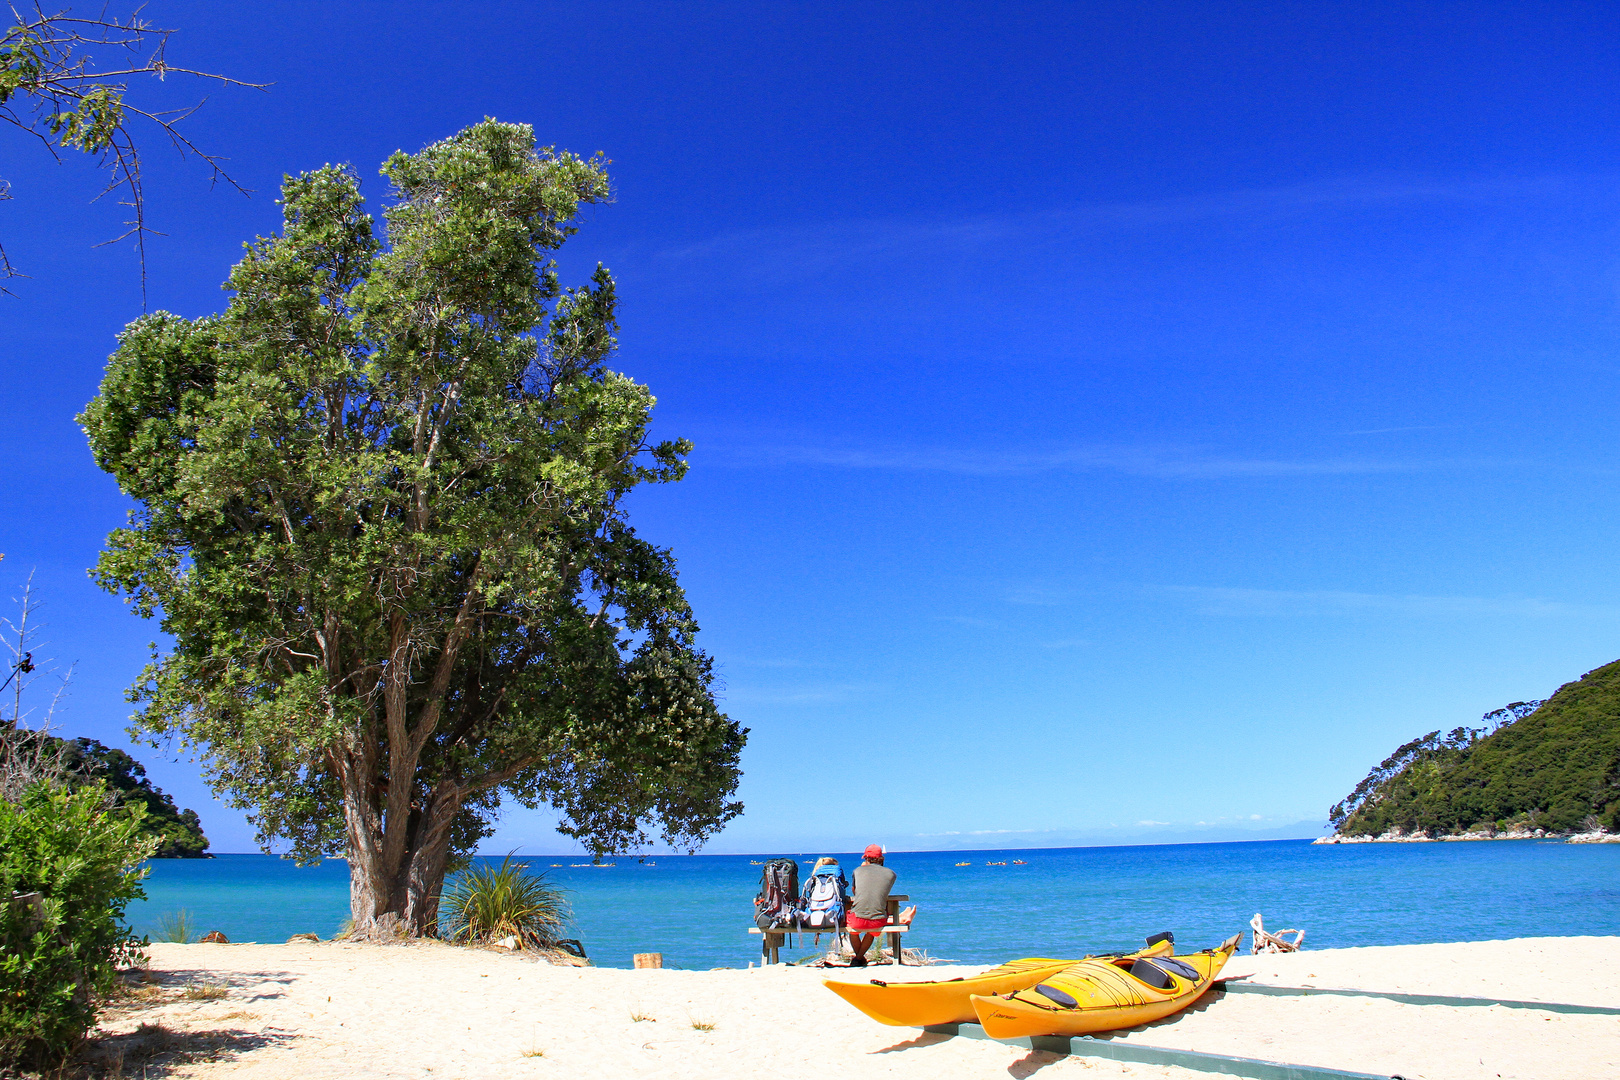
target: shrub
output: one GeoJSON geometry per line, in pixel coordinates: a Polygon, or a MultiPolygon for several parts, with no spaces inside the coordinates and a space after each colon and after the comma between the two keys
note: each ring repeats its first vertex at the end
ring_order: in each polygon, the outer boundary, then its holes
{"type": "Polygon", "coordinates": [[[553,948],[571,912],[563,891],[546,880],[546,874],[528,874],[526,863],[514,863],[509,854],[498,867],[477,863],[461,873],[441,895],[440,929],[446,939],[466,944],[488,944],[509,936],[516,937],[525,948],[553,948]]]}
{"type": "Polygon", "coordinates": [[[129,901],[143,897],[141,862],[152,854],[153,841],[141,835],[142,807],[109,808],[103,789],[89,787],[72,793],[40,783],[27,788],[16,802],[0,801],[0,1061],[47,1067],[64,1060],[95,1023],[97,1009],[116,987],[118,964],[144,960],[122,919],[129,901]]]}

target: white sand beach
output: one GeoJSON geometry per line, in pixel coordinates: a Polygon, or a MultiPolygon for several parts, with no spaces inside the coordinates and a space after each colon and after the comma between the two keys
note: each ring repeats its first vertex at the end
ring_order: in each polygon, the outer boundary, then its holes
{"type": "MultiPolygon", "coordinates": [[[[822,977],[945,978],[979,969],[879,967],[862,972],[785,967],[708,971],[571,969],[504,954],[427,943],[396,947],[335,943],[285,945],[152,945],[146,999],[110,1011],[95,1055],[129,1075],[277,1080],[284,1078],[713,1077],[808,1074],[929,1080],[988,1077],[1208,1077],[1206,1072],[1049,1054],[1009,1045],[885,1027],[856,1012],[820,985],[822,977]]],[[[1502,1077],[1565,1080],[1620,1076],[1620,1017],[1492,1007],[1418,1005],[1358,997],[1280,997],[1233,993],[1205,999],[1187,1013],[1119,1036],[1128,1042],[1425,1080],[1502,1077]]],[[[1361,948],[1233,959],[1223,975],[1262,983],[1620,1006],[1620,938],[1564,937],[1459,944],[1361,948]]]]}

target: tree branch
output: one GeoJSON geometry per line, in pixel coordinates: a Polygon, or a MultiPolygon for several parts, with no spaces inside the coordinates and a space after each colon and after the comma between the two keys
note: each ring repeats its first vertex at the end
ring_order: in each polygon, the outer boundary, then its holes
{"type": "MultiPolygon", "coordinates": [[[[172,29],[155,28],[138,17],[74,17],[63,11],[48,15],[36,1],[29,14],[11,4],[14,24],[0,41],[7,62],[0,69],[0,105],[7,120],[42,139],[55,157],[57,147],[77,149],[100,159],[99,165],[110,168],[111,178],[102,195],[122,188],[134,215],[125,232],[107,244],[135,236],[140,259],[143,305],[147,281],[145,239],[148,232],[141,175],[142,158],[130,125],[132,117],[154,123],[182,155],[195,154],[210,168],[214,184],[222,180],[245,195],[250,192],[225,172],[219,157],[203,152],[175,126],[203,104],[158,113],[127,102],[130,78],[149,75],[163,81],[170,72],[226,85],[265,90],[268,86],[200,70],[170,66],[164,56],[172,29]],[[119,47],[137,58],[135,63],[98,70],[84,46],[119,47]],[[19,96],[32,102],[33,118],[25,119],[8,104],[19,96]]],[[[0,255],[0,274],[19,277],[5,260],[0,255]]]]}

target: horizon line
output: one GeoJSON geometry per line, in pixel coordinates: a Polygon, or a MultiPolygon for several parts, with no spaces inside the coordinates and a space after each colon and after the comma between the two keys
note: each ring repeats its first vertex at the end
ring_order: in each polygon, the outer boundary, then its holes
{"type": "MultiPolygon", "coordinates": [[[[958,854],[972,852],[1027,852],[1081,850],[1112,848],[1193,846],[1248,843],[1311,843],[1313,839],[1304,837],[1282,838],[1268,838],[1133,843],[1109,843],[1007,848],[945,848],[939,849],[885,848],[885,854],[958,854]]],[[[838,850],[832,847],[794,851],[781,849],[753,852],[657,852],[642,854],[627,853],[602,856],[603,859],[631,859],[642,860],[651,858],[722,857],[806,855],[838,850]]],[[[512,852],[501,853],[476,853],[474,857],[483,858],[590,858],[582,853],[512,852]]],[[[176,861],[226,856],[261,856],[284,859],[289,856],[259,851],[235,852],[211,852],[202,856],[166,858],[176,861]]],[[[348,861],[344,855],[325,855],[321,860],[348,861]]],[[[836,853],[859,855],[858,851],[851,850],[836,853]]]]}

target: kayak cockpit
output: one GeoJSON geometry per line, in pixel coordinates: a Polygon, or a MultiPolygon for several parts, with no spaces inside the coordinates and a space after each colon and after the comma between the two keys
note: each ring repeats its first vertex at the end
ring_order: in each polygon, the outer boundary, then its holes
{"type": "Polygon", "coordinates": [[[1196,985],[1200,979],[1200,973],[1192,966],[1174,958],[1159,957],[1155,958],[1123,958],[1113,962],[1115,966],[1151,988],[1163,992],[1176,991],[1178,978],[1189,985],[1196,985]]]}

